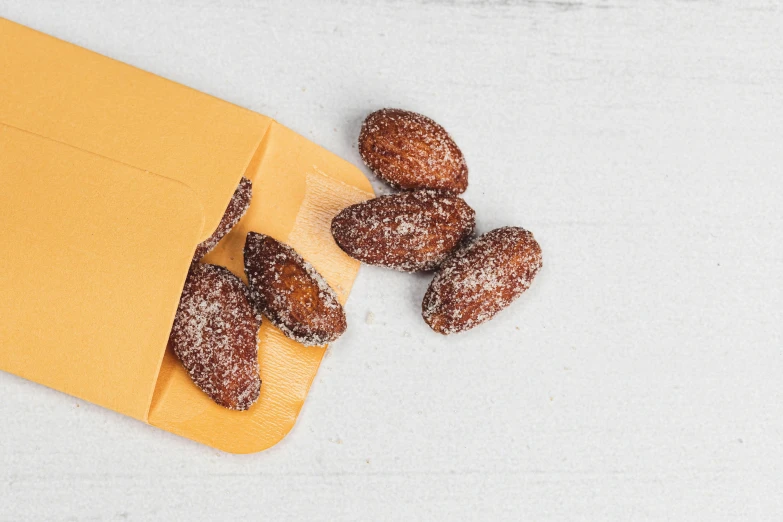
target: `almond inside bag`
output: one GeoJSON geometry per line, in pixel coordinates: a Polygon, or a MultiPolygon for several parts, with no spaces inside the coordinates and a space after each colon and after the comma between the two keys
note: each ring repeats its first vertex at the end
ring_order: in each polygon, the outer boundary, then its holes
{"type": "MultiPolygon", "coordinates": [[[[253,182],[253,195],[247,212],[231,231],[203,258],[202,262],[226,267],[246,283],[243,250],[248,232],[262,233],[290,246],[316,268],[334,290],[340,302],[344,305],[361,264],[345,254],[335,243],[330,232],[331,220],[344,207],[373,198],[371,185],[359,170],[282,126],[273,123],[258,154],[244,175],[253,182]]],[[[327,347],[304,346],[288,338],[264,318],[259,334],[258,357],[262,384],[258,401],[245,412],[226,410],[196,388],[181,363],[170,350],[165,354],[149,414],[150,424],[215,447],[237,453],[260,451],[280,441],[293,425],[327,347]]]]}

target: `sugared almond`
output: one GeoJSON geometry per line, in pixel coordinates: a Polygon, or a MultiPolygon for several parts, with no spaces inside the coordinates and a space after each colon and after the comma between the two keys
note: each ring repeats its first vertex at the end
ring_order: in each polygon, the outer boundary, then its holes
{"type": "Polygon", "coordinates": [[[459,250],[445,261],[429,286],[422,303],[423,318],[432,329],[443,334],[457,333],[471,329],[491,319],[497,313],[508,306],[528,288],[542,264],[541,248],[530,232],[519,227],[504,227],[486,233],[464,248],[459,250]]]}
{"type": "Polygon", "coordinates": [[[304,345],[323,345],[337,339],[346,330],[346,317],[334,291],[310,263],[305,260],[292,248],[266,235],[251,232],[247,235],[244,251],[244,262],[254,304],[277,327],[287,336],[304,345]]]}
{"type": "Polygon", "coordinates": [[[251,305],[248,290],[242,281],[225,268],[207,264],[194,264],[189,272],[169,339],[169,346],[181,361],[195,384],[220,405],[233,410],[246,410],[258,399],[261,385],[257,352],[257,336],[262,320],[251,305]]]}
{"type": "Polygon", "coordinates": [[[413,112],[397,109],[382,109],[370,114],[362,124],[359,140],[359,152],[364,162],[374,173],[393,187],[405,190],[422,189],[435,189],[457,194],[464,193],[468,184],[468,170],[463,154],[444,128],[429,118],[413,112]]]}
{"type": "Polygon", "coordinates": [[[331,228],[332,234],[336,242],[348,255],[365,263],[411,272],[433,269],[473,231],[475,224],[475,212],[462,198],[432,191],[422,190],[378,197],[346,208],[333,218],[331,228]]]}
{"type": "Polygon", "coordinates": [[[252,195],[252,184],[249,179],[242,177],[217,228],[211,236],[197,246],[192,262],[197,262],[216,246],[221,239],[236,225],[246,212],[249,207],[252,195]]]}

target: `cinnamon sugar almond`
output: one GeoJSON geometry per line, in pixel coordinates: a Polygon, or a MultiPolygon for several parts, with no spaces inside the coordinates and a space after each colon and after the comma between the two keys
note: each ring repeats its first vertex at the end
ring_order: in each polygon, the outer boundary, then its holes
{"type": "Polygon", "coordinates": [[[216,230],[211,236],[197,246],[193,259],[194,264],[200,260],[217,245],[220,240],[236,225],[246,212],[249,207],[252,195],[252,184],[249,179],[242,177],[216,230]]]}
{"type": "Polygon", "coordinates": [[[426,189],[435,189],[457,194],[464,193],[468,184],[468,169],[462,152],[443,127],[426,116],[405,110],[387,108],[371,113],[362,124],[358,142],[360,155],[367,167],[383,180],[393,187],[405,190],[426,189]]]}
{"type": "Polygon", "coordinates": [[[334,291],[312,265],[301,257],[293,248],[263,234],[251,232],[247,235],[244,251],[244,262],[254,304],[277,327],[287,336],[306,346],[324,345],[337,339],[346,329],[346,317],[334,291]]]}
{"type": "Polygon", "coordinates": [[[471,329],[489,320],[519,297],[529,287],[542,264],[541,248],[529,231],[516,227],[505,227],[490,231],[456,252],[444,262],[431,283],[423,299],[422,308],[423,318],[432,329],[443,334],[457,333],[471,329]]]}
{"type": "Polygon", "coordinates": [[[382,266],[408,272],[431,270],[437,267],[450,252],[472,233],[475,225],[475,211],[460,197],[427,190],[422,190],[383,196],[350,206],[343,210],[332,220],[331,231],[336,242],[349,256],[368,264],[382,266]]]}
{"type": "Polygon", "coordinates": [[[246,410],[258,399],[261,385],[257,352],[257,337],[262,318],[251,306],[248,289],[241,280],[225,268],[207,264],[195,264],[191,268],[182,294],[169,340],[170,347],[183,364],[195,384],[220,405],[233,410],[246,410]]]}

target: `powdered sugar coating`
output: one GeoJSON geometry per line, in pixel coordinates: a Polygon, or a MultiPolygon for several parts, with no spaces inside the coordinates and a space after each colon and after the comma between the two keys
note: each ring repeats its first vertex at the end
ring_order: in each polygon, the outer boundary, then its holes
{"type": "Polygon", "coordinates": [[[257,351],[257,338],[262,319],[251,305],[247,288],[242,281],[225,268],[207,264],[195,264],[191,268],[182,294],[169,341],[169,345],[185,367],[194,383],[220,405],[233,410],[246,410],[258,399],[261,385],[257,351]]]}
{"type": "Polygon", "coordinates": [[[346,330],[346,317],[334,291],[310,263],[305,260],[292,248],[266,235],[250,232],[247,236],[244,251],[245,271],[250,285],[251,297],[257,308],[288,337],[306,346],[324,345],[337,339],[346,330]]]}
{"type": "Polygon", "coordinates": [[[397,109],[382,109],[370,114],[363,122],[359,137],[359,152],[364,162],[374,173],[393,187],[406,190],[427,188],[447,191],[454,194],[460,194],[466,190],[468,182],[468,171],[464,156],[454,141],[442,126],[425,116],[413,112],[397,109]]]}
{"type": "Polygon", "coordinates": [[[472,233],[475,225],[475,211],[459,197],[428,190],[421,190],[384,196],[350,206],[343,210],[332,220],[331,231],[336,242],[348,255],[365,263],[410,272],[435,269],[447,255],[472,233]]]}
{"type": "Polygon", "coordinates": [[[528,288],[542,264],[541,249],[530,232],[519,227],[505,227],[490,231],[456,252],[444,262],[428,288],[422,303],[422,314],[425,321],[436,331],[443,334],[457,333],[471,329],[491,319],[498,312],[508,306],[528,288]]]}
{"type": "Polygon", "coordinates": [[[217,245],[220,240],[236,225],[246,212],[249,207],[252,195],[252,184],[249,179],[242,177],[216,230],[211,236],[197,246],[193,259],[194,264],[200,260],[217,245]]]}

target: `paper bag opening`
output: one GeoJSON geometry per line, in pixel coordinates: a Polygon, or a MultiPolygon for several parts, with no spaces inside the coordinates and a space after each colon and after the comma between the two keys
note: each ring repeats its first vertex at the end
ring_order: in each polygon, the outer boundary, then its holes
{"type": "MultiPolygon", "coordinates": [[[[247,232],[254,231],[265,233],[292,246],[319,271],[336,291],[344,305],[359,269],[359,263],[342,252],[331,237],[330,226],[332,217],[346,206],[371,198],[373,194],[368,180],[357,168],[279,124],[273,122],[245,175],[253,182],[253,197],[247,214],[203,261],[225,266],[245,281],[242,252],[247,232]]],[[[293,426],[327,347],[305,347],[286,337],[264,318],[259,336],[259,359],[262,383],[260,399],[246,412],[236,412],[220,407],[197,388],[173,353],[166,351],[150,410],[149,423],[169,431],[225,451],[236,453],[252,453],[268,448],[281,440],[293,426]]]]}

